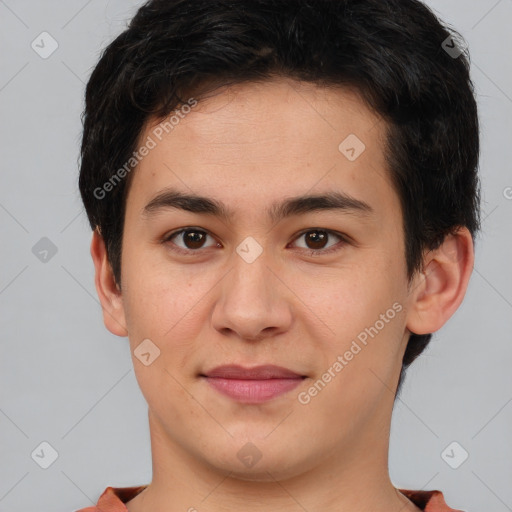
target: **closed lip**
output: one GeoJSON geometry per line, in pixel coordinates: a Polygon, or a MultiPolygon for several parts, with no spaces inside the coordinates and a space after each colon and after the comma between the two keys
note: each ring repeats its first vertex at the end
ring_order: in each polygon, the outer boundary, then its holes
{"type": "Polygon", "coordinates": [[[248,368],[238,365],[221,365],[200,375],[204,377],[230,379],[251,380],[282,379],[298,379],[307,377],[286,368],[274,365],[262,365],[248,368]]]}

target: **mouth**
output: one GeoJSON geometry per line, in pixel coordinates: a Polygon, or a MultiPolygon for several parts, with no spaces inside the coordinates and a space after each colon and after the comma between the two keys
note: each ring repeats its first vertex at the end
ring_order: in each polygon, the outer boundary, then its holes
{"type": "Polygon", "coordinates": [[[289,392],[298,386],[306,377],[283,367],[268,365],[246,368],[236,365],[226,365],[217,367],[205,373],[200,375],[211,387],[222,394],[242,403],[253,404],[262,403],[289,392]]]}

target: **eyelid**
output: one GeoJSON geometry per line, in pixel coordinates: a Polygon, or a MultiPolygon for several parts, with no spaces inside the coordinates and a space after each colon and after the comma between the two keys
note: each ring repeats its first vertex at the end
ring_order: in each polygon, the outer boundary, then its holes
{"type": "MultiPolygon", "coordinates": [[[[344,234],[331,229],[316,227],[310,227],[301,231],[295,235],[291,243],[294,242],[304,235],[311,232],[316,231],[324,232],[331,236],[333,235],[338,238],[339,238],[343,246],[351,243],[351,238],[344,234]]],[[[162,237],[161,242],[164,243],[170,242],[172,238],[188,231],[195,231],[203,233],[217,240],[208,230],[193,226],[187,226],[166,234],[162,237]]],[[[317,255],[328,254],[340,250],[339,243],[326,249],[318,249],[298,248],[304,251],[306,251],[311,254],[319,254],[317,255]]],[[[198,249],[184,249],[173,243],[174,247],[170,250],[183,254],[188,254],[199,253],[201,250],[210,248],[214,246],[206,247],[207,248],[202,247],[198,249]]],[[[218,240],[216,243],[219,244],[218,240]]]]}
{"type": "MultiPolygon", "coordinates": [[[[194,231],[202,233],[215,239],[215,237],[207,230],[202,228],[191,226],[187,226],[165,234],[160,241],[165,244],[170,242],[174,246],[171,250],[179,253],[189,255],[187,254],[199,253],[203,249],[208,249],[214,246],[204,248],[202,247],[199,249],[194,250],[192,249],[185,249],[174,244],[171,240],[173,238],[180,235],[185,232],[190,231],[194,231]]],[[[218,240],[216,243],[219,244],[218,240]]]]}
{"type": "MultiPolygon", "coordinates": [[[[304,235],[310,232],[319,231],[327,233],[330,236],[334,236],[340,239],[342,246],[350,243],[350,238],[342,233],[330,229],[318,227],[313,227],[300,231],[295,237],[292,241],[293,242],[297,240],[304,235]]],[[[341,247],[339,247],[340,242],[326,249],[318,249],[298,248],[311,254],[316,254],[320,255],[327,254],[341,250],[341,247]]]]}

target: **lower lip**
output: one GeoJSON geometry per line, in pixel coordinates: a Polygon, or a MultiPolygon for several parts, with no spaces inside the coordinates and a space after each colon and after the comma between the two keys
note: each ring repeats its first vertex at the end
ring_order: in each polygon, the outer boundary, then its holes
{"type": "Polygon", "coordinates": [[[302,378],[267,379],[261,380],[239,379],[231,379],[215,377],[206,377],[206,381],[219,392],[241,402],[255,404],[264,402],[290,391],[295,388],[302,382],[302,378]]]}

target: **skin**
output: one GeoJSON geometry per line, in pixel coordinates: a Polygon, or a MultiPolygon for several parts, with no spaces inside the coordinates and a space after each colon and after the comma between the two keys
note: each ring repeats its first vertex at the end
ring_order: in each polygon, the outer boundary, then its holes
{"type": "MultiPolygon", "coordinates": [[[[244,84],[221,89],[192,109],[137,166],[127,199],[122,255],[121,289],[115,284],[101,235],[94,231],[91,249],[96,271],[95,281],[107,328],[116,335],[129,337],[136,377],[148,404],[154,477],[149,487],[126,505],[129,511],[298,511],[415,511],[420,510],[392,485],[388,471],[389,428],[402,357],[411,331],[419,334],[436,332],[456,310],[465,295],[474,260],[472,237],[463,227],[437,250],[425,252],[424,271],[407,280],[400,202],[390,182],[384,152],[386,124],[368,109],[356,93],[347,89],[327,89],[278,77],[263,83],[244,84]],[[259,405],[239,403],[215,391],[198,375],[217,366],[232,363],[250,367],[274,363],[306,376],[297,389],[259,405]],[[293,196],[321,194],[336,191],[370,204],[373,213],[336,210],[312,211],[273,222],[267,215],[268,206],[293,196]],[[144,216],[144,207],[165,188],[214,198],[234,213],[230,219],[166,207],[144,216]],[[349,348],[360,332],[373,325],[396,302],[402,308],[307,405],[299,402],[297,394],[308,390],[349,348]],[[349,161],[337,147],[350,134],[356,134],[367,148],[355,161],[349,161]],[[149,339],[160,349],[160,356],[146,367],[133,353],[144,339],[149,339]],[[258,258],[249,264],[235,250],[250,235],[263,249],[258,258]],[[181,235],[165,241],[165,236],[187,226],[206,232],[203,244],[191,244],[181,235]],[[243,464],[236,454],[250,441],[262,457],[251,468],[243,464]],[[314,244],[304,232],[315,228],[346,235],[347,243],[332,233],[325,242],[314,244]],[[171,248],[189,248],[191,254],[179,254],[171,248]],[[336,246],[336,252],[321,253],[336,246]]],[[[141,134],[141,142],[156,128],[154,119],[141,134]]]]}

